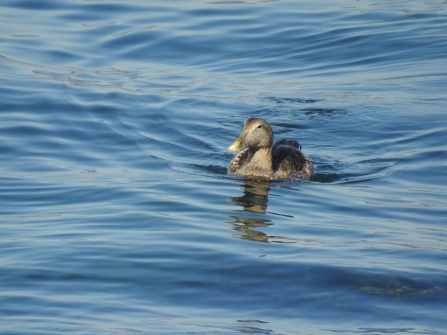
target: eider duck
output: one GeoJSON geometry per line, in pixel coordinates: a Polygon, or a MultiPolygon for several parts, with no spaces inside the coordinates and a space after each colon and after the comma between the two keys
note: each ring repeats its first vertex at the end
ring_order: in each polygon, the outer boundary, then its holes
{"type": "Polygon", "coordinates": [[[242,151],[233,158],[228,167],[228,173],[233,175],[244,176],[250,179],[265,180],[287,180],[291,181],[306,180],[312,179],[313,173],[313,166],[310,160],[300,152],[301,146],[297,141],[289,139],[284,139],[277,142],[273,145],[273,132],[268,122],[260,118],[250,118],[245,121],[244,127],[240,135],[228,149],[229,152],[242,151]]]}

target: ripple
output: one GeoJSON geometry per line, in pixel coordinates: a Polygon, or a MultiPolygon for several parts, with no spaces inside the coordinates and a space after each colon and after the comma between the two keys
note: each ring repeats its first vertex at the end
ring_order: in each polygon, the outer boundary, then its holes
{"type": "Polygon", "coordinates": [[[194,333],[305,333],[343,332],[444,333],[446,290],[446,143],[445,110],[446,8],[443,1],[403,1],[315,2],[261,1],[167,2],[91,1],[7,1],[0,5],[2,53],[0,57],[0,99],[2,120],[0,124],[0,213],[1,288],[2,330],[14,335],[20,318],[20,332],[53,334],[67,332],[104,334],[133,332],[177,334],[194,333]],[[233,155],[226,151],[248,117],[263,117],[270,122],[277,138],[297,138],[316,168],[314,182],[258,182],[226,175],[226,168],[233,155]]]}

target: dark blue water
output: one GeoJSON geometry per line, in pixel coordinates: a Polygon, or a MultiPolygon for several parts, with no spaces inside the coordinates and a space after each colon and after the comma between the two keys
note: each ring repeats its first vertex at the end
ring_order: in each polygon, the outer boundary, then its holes
{"type": "Polygon", "coordinates": [[[173,1],[28,1],[5,0],[0,7],[0,334],[447,334],[447,6],[445,1],[173,1]],[[247,181],[226,175],[226,167],[234,155],[225,151],[241,131],[245,119],[254,116],[269,120],[277,138],[296,138],[315,165],[316,181],[299,183],[247,181]]]}

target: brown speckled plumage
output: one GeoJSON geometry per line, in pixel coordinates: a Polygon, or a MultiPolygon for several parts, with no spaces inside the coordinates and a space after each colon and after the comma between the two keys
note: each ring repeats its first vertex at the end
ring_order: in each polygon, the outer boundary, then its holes
{"type": "Polygon", "coordinates": [[[240,153],[236,155],[230,163],[228,169],[229,174],[244,176],[251,179],[274,180],[310,180],[313,175],[313,166],[309,159],[301,153],[301,146],[295,140],[287,139],[280,140],[273,145],[273,133],[271,127],[265,120],[258,118],[250,118],[244,123],[244,128],[236,141],[229,147],[228,151],[237,151],[243,149],[240,153]]]}

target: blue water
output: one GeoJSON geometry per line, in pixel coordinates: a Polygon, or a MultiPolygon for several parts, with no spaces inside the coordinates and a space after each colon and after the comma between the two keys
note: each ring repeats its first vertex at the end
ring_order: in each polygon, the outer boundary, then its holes
{"type": "Polygon", "coordinates": [[[330,0],[304,1],[212,1],[4,0],[0,6],[0,334],[447,334],[447,6],[445,1],[330,0]],[[225,151],[241,131],[245,119],[253,116],[268,119],[278,139],[288,137],[300,141],[304,153],[313,161],[317,176],[313,182],[254,182],[226,175],[226,167],[234,155],[225,151]]]}

